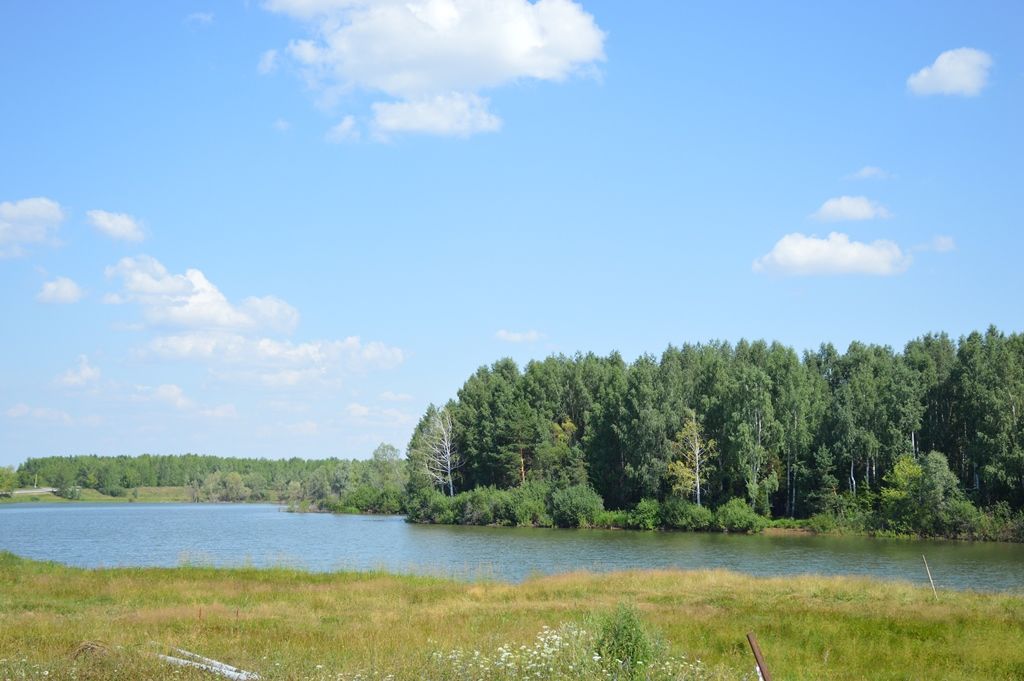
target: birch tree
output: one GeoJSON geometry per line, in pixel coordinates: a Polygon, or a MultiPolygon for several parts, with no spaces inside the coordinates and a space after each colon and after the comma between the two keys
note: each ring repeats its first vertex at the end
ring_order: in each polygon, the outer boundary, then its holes
{"type": "Polygon", "coordinates": [[[434,483],[447,490],[449,497],[454,496],[453,474],[463,463],[454,443],[452,418],[447,407],[436,412],[431,426],[426,462],[427,471],[434,483]]]}
{"type": "Polygon", "coordinates": [[[697,506],[701,506],[702,484],[707,478],[711,468],[711,463],[717,455],[715,440],[706,438],[702,435],[699,424],[691,414],[687,419],[682,429],[676,436],[673,447],[678,457],[669,464],[668,471],[674,491],[689,494],[695,493],[697,506]]]}

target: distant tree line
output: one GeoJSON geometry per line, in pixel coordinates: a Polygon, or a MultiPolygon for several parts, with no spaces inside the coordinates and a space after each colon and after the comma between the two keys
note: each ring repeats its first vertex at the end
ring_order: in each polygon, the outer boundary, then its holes
{"type": "Polygon", "coordinates": [[[409,442],[409,518],[425,522],[654,526],[727,529],[729,518],[717,517],[723,508],[754,529],[766,518],[812,519],[815,527],[925,535],[1024,539],[1024,335],[1005,335],[994,327],[953,341],[945,334],[929,334],[908,342],[903,350],[854,342],[844,354],[828,343],[801,355],[779,343],[756,342],[688,344],[626,363],[619,354],[554,356],[519,367],[509,358],[477,370],[446,406],[428,408],[409,442]],[[456,460],[439,477],[445,426],[456,460]]]}
{"type": "MultiPolygon", "coordinates": [[[[88,488],[113,497],[123,496],[140,487],[187,487],[193,501],[283,501],[297,509],[357,512],[398,513],[403,510],[403,498],[407,482],[406,465],[395,446],[380,444],[368,460],[326,459],[322,460],[233,458],[191,454],[175,455],[105,456],[88,455],[30,458],[17,469],[17,481],[23,488],[37,484],[55,487],[61,496],[75,498],[79,489],[88,488]]],[[[0,468],[0,490],[5,479],[0,468]]]]}

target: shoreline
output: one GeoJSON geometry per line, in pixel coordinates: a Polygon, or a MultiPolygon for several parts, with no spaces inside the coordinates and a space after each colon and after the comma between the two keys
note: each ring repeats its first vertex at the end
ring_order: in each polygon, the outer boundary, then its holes
{"type": "MultiPolygon", "coordinates": [[[[156,504],[183,504],[248,505],[263,504],[279,506],[284,512],[342,515],[388,516],[401,517],[404,513],[393,514],[362,511],[355,513],[340,512],[315,508],[299,509],[290,507],[288,503],[276,498],[238,501],[198,500],[183,496],[184,487],[151,487],[137,497],[130,496],[112,497],[87,488],[83,489],[83,499],[66,499],[51,493],[36,495],[17,494],[12,497],[0,497],[0,507],[17,505],[82,503],[87,504],[108,504],[115,505],[131,503],[156,504]],[[169,489],[176,491],[168,494],[169,489]]],[[[962,543],[1001,544],[1021,544],[1014,540],[961,537],[936,537],[894,533],[885,531],[857,531],[838,529],[821,533],[810,527],[793,527],[792,522],[804,522],[786,518],[776,518],[767,522],[782,524],[778,526],[770,525],[759,532],[749,534],[776,537],[854,537],[908,541],[945,541],[962,543]]],[[[613,526],[601,527],[556,528],[572,530],[600,530],[630,532],[649,532],[718,534],[718,530],[688,530],[669,528],[643,529],[613,526]]],[[[504,528],[514,526],[499,524],[426,523],[415,521],[407,521],[415,524],[504,528]]],[[[541,528],[535,525],[524,525],[515,527],[541,528]]]]}

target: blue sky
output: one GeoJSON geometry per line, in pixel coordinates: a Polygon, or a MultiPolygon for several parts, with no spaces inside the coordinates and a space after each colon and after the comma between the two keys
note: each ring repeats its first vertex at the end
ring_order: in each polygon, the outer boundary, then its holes
{"type": "Polygon", "coordinates": [[[198,452],[239,456],[365,457],[380,440],[402,447],[424,406],[449,399],[474,368],[506,355],[521,362],[559,352],[660,352],[668,343],[767,337],[803,350],[828,340],[844,348],[853,339],[894,345],[933,329],[958,335],[990,325],[1021,331],[1024,66],[1019,37],[1024,11],[1019,3],[630,3],[589,0],[270,0],[266,2],[58,3],[41,1],[0,5],[0,302],[5,328],[0,356],[0,466],[40,455],[198,452]]]}

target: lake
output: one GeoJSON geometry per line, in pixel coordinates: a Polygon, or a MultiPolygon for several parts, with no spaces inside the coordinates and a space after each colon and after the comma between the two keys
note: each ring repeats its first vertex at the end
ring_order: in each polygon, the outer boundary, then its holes
{"type": "Polygon", "coordinates": [[[0,549],[30,558],[83,567],[208,565],[223,566],[288,566],[317,571],[385,569],[389,571],[519,581],[531,575],[581,570],[604,571],[635,568],[730,569],[757,575],[786,575],[791,574],[856,575],[928,585],[921,556],[925,554],[939,588],[1024,591],[1024,545],[1014,544],[917,541],[799,535],[757,536],[693,533],[407,525],[401,517],[286,513],[275,505],[184,504],[26,504],[0,506],[0,549]]]}

